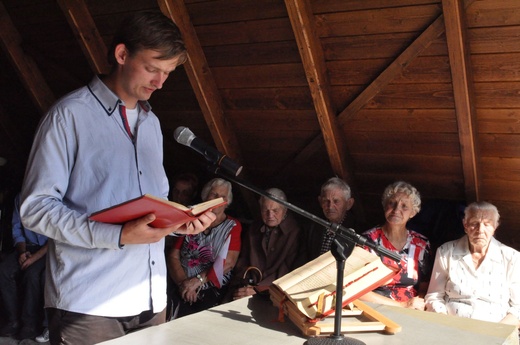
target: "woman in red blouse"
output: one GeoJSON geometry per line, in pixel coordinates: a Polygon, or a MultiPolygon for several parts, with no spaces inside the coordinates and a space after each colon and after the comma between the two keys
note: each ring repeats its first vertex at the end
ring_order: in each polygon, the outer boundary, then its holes
{"type": "MultiPolygon", "coordinates": [[[[427,290],[430,276],[430,259],[431,253],[429,241],[426,237],[406,227],[407,222],[420,211],[421,202],[420,195],[416,188],[406,182],[398,181],[388,186],[383,193],[382,201],[386,222],[382,225],[369,230],[363,234],[370,241],[389,250],[400,254],[402,258],[400,264],[403,269],[390,281],[362,297],[361,299],[381,304],[392,305],[416,309],[424,310],[424,296],[427,290]]],[[[391,263],[389,258],[382,257],[383,262],[391,263]]]]}

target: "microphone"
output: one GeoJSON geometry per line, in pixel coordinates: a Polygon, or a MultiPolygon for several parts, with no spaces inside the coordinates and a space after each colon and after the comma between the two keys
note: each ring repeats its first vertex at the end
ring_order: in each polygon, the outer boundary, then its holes
{"type": "Polygon", "coordinates": [[[230,173],[234,176],[238,176],[241,172],[242,166],[206,143],[201,139],[195,136],[193,132],[187,127],[180,126],[174,130],[174,137],[177,142],[191,148],[204,156],[206,160],[230,173]]]}

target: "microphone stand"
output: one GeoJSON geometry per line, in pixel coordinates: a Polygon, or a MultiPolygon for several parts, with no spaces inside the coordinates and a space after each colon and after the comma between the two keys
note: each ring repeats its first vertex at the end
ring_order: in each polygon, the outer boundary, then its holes
{"type": "Polygon", "coordinates": [[[327,337],[317,337],[308,339],[304,344],[311,345],[366,345],[365,343],[357,339],[349,337],[346,337],[341,333],[343,301],[343,274],[346,260],[351,254],[355,246],[354,242],[346,242],[342,244],[336,239],[334,239],[332,244],[331,251],[336,260],[337,269],[336,286],[335,312],[334,315],[334,332],[327,337]]]}
{"type": "Polygon", "coordinates": [[[366,238],[358,234],[352,229],[348,229],[338,224],[328,222],[286,201],[281,200],[250,184],[245,181],[230,175],[222,171],[218,165],[209,165],[208,169],[218,175],[250,190],[260,195],[270,199],[307,218],[333,231],[336,235],[333,241],[331,251],[336,260],[337,267],[336,292],[334,323],[334,333],[326,337],[317,337],[308,339],[304,344],[311,345],[365,345],[365,343],[356,339],[344,336],[341,332],[343,301],[343,278],[345,263],[346,259],[351,255],[355,245],[365,246],[369,247],[381,255],[391,258],[399,264],[401,259],[400,255],[393,252],[372,242],[368,242],[366,238]]]}

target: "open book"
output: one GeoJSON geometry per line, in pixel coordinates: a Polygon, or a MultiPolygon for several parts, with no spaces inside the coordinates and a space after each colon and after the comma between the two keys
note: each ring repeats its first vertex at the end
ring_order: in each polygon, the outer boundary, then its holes
{"type": "MultiPolygon", "coordinates": [[[[330,251],[278,279],[273,282],[273,286],[283,292],[290,303],[294,304],[302,314],[311,320],[317,320],[334,313],[337,275],[337,262],[330,251]]],[[[381,259],[368,251],[356,246],[345,262],[343,295],[342,304],[344,306],[370,291],[387,282],[400,270],[396,267],[390,267],[382,263],[381,259]]]]}
{"type": "Polygon", "coordinates": [[[157,228],[162,228],[185,223],[195,219],[199,215],[207,211],[226,204],[223,198],[217,198],[189,207],[148,194],[145,194],[141,196],[96,212],[90,215],[90,219],[96,221],[115,224],[122,224],[128,221],[142,217],[150,213],[154,213],[156,218],[150,225],[157,228]]]}

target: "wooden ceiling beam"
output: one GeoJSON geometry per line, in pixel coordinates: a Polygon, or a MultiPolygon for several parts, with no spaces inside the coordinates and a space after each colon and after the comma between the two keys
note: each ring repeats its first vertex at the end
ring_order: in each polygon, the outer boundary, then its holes
{"type": "MultiPolygon", "coordinates": [[[[440,14],[397,58],[380,74],[338,115],[338,123],[341,129],[348,125],[348,120],[361,109],[390,83],[396,78],[400,76],[406,67],[418,56],[429,47],[432,42],[445,32],[444,18],[443,14],[440,14]]],[[[303,148],[289,165],[296,164],[302,164],[315,152],[322,146],[321,134],[315,137],[303,148]]],[[[465,7],[468,7],[476,0],[468,0],[465,7]]]]}
{"type": "MultiPolygon", "coordinates": [[[[321,130],[321,136],[325,144],[333,172],[347,182],[352,189],[353,197],[357,197],[357,189],[355,185],[353,174],[350,169],[350,159],[337,122],[336,111],[333,107],[330,95],[330,85],[323,50],[315,29],[316,25],[309,0],[284,0],[298,47],[313,100],[314,106],[321,130]]],[[[357,203],[353,209],[360,222],[365,222],[364,213],[361,203],[357,203]]]]}
{"type": "Polygon", "coordinates": [[[103,41],[88,9],[83,0],[58,0],[59,5],[75,35],[78,42],[92,70],[96,74],[108,74],[110,67],[107,61],[107,48],[103,41]]]}
{"type": "Polygon", "coordinates": [[[16,70],[22,83],[36,106],[42,114],[54,103],[55,97],[47,84],[38,67],[32,58],[24,53],[22,46],[22,39],[15,27],[2,2],[0,2],[0,44],[16,70]]]}
{"type": "MultiPolygon", "coordinates": [[[[405,68],[436,39],[444,32],[444,27],[442,15],[441,15],[418,37],[380,74],[338,115],[338,123],[341,128],[347,125],[348,119],[360,110],[372,99],[388,85],[391,81],[400,76],[405,68]]],[[[296,157],[296,161],[302,162],[320,147],[321,143],[321,136],[319,135],[312,140],[296,157]]]]}
{"type": "Polygon", "coordinates": [[[225,154],[238,160],[242,157],[239,152],[238,142],[224,114],[224,109],[222,99],[211,71],[210,69],[185,5],[183,0],[158,0],[159,7],[164,14],[172,19],[178,26],[183,34],[184,42],[188,52],[188,60],[184,65],[189,79],[197,98],[207,124],[218,149],[225,154]]]}
{"type": "Polygon", "coordinates": [[[330,83],[327,74],[323,50],[315,31],[315,23],[314,18],[310,4],[308,0],[285,0],[285,3],[302,60],[306,76],[308,82],[321,131],[334,173],[344,179],[349,180],[352,175],[349,171],[345,160],[346,156],[345,144],[342,139],[330,96],[330,83]]]}
{"type": "Polygon", "coordinates": [[[469,202],[479,200],[480,194],[480,168],[478,150],[478,136],[476,116],[476,112],[474,106],[474,91],[472,70],[467,33],[463,0],[442,0],[442,5],[445,19],[446,35],[452,79],[455,107],[457,119],[462,164],[464,177],[466,198],[469,202]]]}
{"type": "Polygon", "coordinates": [[[438,38],[444,31],[444,27],[442,15],[439,15],[436,20],[423,31],[420,36],[415,39],[413,43],[408,46],[389,66],[370,83],[371,84],[360,93],[339,115],[339,121],[342,127],[348,123],[348,119],[362,109],[371,100],[381,92],[385,87],[402,74],[408,65],[418,56],[430,46],[432,42],[438,38]]]}
{"type": "MultiPolygon", "coordinates": [[[[173,20],[182,32],[185,45],[188,52],[188,57],[187,61],[184,65],[189,79],[213,139],[218,150],[224,154],[235,159],[239,162],[242,160],[237,138],[224,114],[224,109],[223,102],[199,40],[190,18],[189,14],[183,0],[157,0],[159,7],[164,14],[173,20]]],[[[255,196],[248,190],[241,188],[241,193],[250,210],[253,214],[257,213],[259,208],[258,203],[255,196]]],[[[247,171],[241,173],[241,177],[245,179],[247,175],[247,171]]]]}

